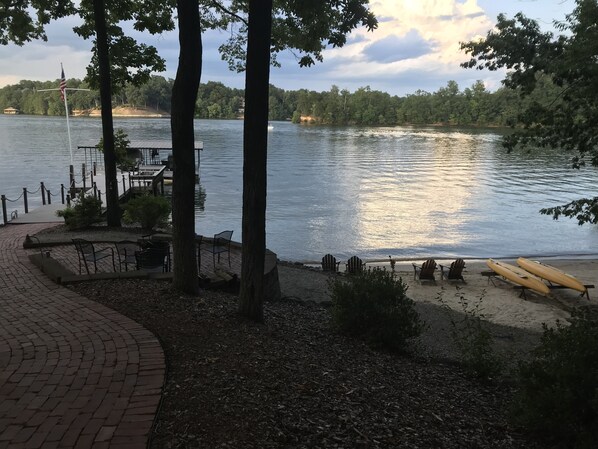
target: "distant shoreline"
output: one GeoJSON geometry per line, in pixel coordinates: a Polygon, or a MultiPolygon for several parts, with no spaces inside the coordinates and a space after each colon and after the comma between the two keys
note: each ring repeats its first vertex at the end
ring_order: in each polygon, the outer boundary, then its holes
{"type": "MultiPolygon", "coordinates": [[[[120,106],[112,109],[112,113],[113,117],[143,118],[169,118],[170,114],[164,111],[145,108],[124,107],[120,106]]],[[[101,109],[98,108],[81,110],[74,109],[72,112],[72,117],[101,117],[101,109]]]]}

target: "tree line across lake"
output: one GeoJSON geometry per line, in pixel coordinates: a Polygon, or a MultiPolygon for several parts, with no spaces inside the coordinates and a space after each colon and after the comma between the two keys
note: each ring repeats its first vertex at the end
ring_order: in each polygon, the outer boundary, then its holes
{"type": "MultiPolygon", "coordinates": [[[[446,86],[432,93],[420,90],[408,95],[401,97],[363,87],[353,92],[333,86],[329,91],[318,92],[305,89],[295,90],[284,90],[270,85],[269,120],[291,120],[295,122],[305,121],[316,124],[343,125],[376,125],[431,124],[485,126],[509,126],[516,121],[517,114],[532,102],[553,97],[554,86],[547,81],[530,97],[522,98],[515,90],[502,88],[490,93],[480,80],[461,91],[456,81],[449,81],[446,86]]],[[[23,80],[16,84],[3,87],[0,91],[0,110],[11,107],[18,109],[21,113],[37,115],[64,115],[64,106],[57,92],[39,92],[40,90],[56,88],[58,81],[43,82],[23,80]]],[[[219,82],[210,82],[200,85],[195,117],[207,119],[234,119],[242,117],[244,109],[244,93],[242,89],[229,88],[219,82]]],[[[130,84],[113,95],[113,104],[147,108],[169,113],[173,80],[153,75],[148,83],[140,86],[130,84]]],[[[99,108],[99,91],[69,91],[68,102],[70,111],[99,108]]],[[[69,79],[66,84],[70,88],[87,88],[86,82],[76,79],[69,79]]]]}

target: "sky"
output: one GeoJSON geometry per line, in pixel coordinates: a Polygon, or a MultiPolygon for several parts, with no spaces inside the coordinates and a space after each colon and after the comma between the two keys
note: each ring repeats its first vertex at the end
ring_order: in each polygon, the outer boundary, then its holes
{"type": "MultiPolygon", "coordinates": [[[[419,89],[434,93],[451,79],[457,82],[461,90],[481,79],[491,92],[499,87],[505,72],[492,72],[461,68],[460,64],[469,58],[459,48],[459,43],[484,36],[495,25],[498,14],[503,13],[510,17],[521,11],[528,17],[537,20],[545,31],[554,31],[553,20],[563,20],[574,8],[575,0],[370,0],[370,7],[380,22],[377,30],[369,32],[362,28],[352,31],[344,47],[324,50],[324,62],[308,68],[300,68],[294,55],[289,52],[279,55],[282,68],[271,68],[270,83],[286,90],[306,89],[326,92],[333,85],[352,92],[363,86],[401,96],[413,93],[419,89]]],[[[82,40],[71,31],[79,23],[79,19],[69,18],[50,24],[47,29],[48,41],[33,41],[21,47],[12,45],[0,46],[0,87],[26,79],[46,81],[59,78],[61,61],[67,78],[84,78],[90,58],[90,42],[82,40]]],[[[218,81],[230,87],[244,88],[244,75],[229,71],[226,63],[221,59],[217,49],[228,37],[228,32],[212,31],[203,34],[204,48],[202,82],[218,81]]],[[[155,46],[166,61],[167,71],[159,74],[167,78],[175,78],[178,59],[178,43],[176,31],[156,36],[135,34],[146,43],[155,46]]]]}

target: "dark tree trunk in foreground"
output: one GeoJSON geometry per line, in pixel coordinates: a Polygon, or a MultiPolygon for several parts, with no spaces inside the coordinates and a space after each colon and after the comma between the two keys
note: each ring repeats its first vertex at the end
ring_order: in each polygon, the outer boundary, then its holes
{"type": "Polygon", "coordinates": [[[190,294],[198,294],[198,280],[196,263],[194,199],[195,195],[194,117],[195,107],[201,74],[202,49],[200,19],[197,0],[177,0],[180,53],[177,71],[172,93],[172,103],[171,122],[173,153],[173,176],[172,199],[174,278],[173,283],[174,288],[190,294]]]}
{"type": "Polygon", "coordinates": [[[106,190],[105,194],[107,210],[107,225],[117,227],[121,225],[118,195],[118,188],[116,168],[116,161],[114,145],[113,124],[112,108],[111,93],[112,95],[111,83],[110,62],[106,27],[105,10],[104,0],[94,0],[93,2],[97,52],[98,58],[100,82],[100,92],[103,142],[104,148],[104,157],[106,190]]]}
{"type": "Polygon", "coordinates": [[[265,260],[266,218],[267,135],[269,90],[270,50],[272,17],[272,0],[249,0],[249,17],[246,72],[244,128],[243,205],[242,230],[242,262],[241,285],[239,304],[239,313],[256,321],[263,321],[264,269],[265,260]]]}

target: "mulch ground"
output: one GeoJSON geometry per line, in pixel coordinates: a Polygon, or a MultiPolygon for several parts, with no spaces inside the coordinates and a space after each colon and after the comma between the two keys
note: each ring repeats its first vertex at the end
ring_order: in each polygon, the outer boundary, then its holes
{"type": "Polygon", "coordinates": [[[153,448],[453,448],[540,448],[507,425],[506,410],[511,392],[507,385],[482,383],[465,376],[458,367],[428,360],[377,352],[358,341],[336,334],[331,327],[329,310],[316,304],[293,301],[282,301],[265,304],[265,324],[252,323],[238,316],[235,296],[217,292],[202,292],[199,298],[182,295],[172,290],[168,282],[120,280],[79,284],[72,287],[82,295],[111,307],[142,324],[159,338],[166,353],[168,369],[163,398],[151,444],[153,448]]]}

